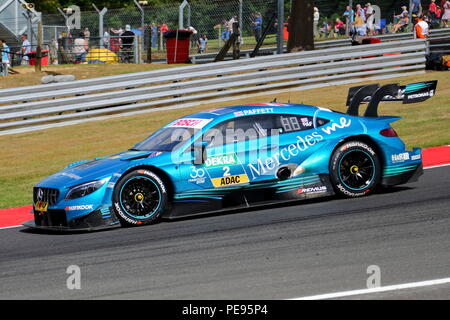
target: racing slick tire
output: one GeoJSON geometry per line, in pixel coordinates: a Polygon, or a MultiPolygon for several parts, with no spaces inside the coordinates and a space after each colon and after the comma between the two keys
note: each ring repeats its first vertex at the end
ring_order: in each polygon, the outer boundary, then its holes
{"type": "Polygon", "coordinates": [[[329,167],[330,173],[330,178],[337,194],[347,197],[360,197],[370,194],[378,184],[381,178],[381,169],[380,160],[374,149],[366,143],[359,141],[351,141],[341,144],[332,154],[329,167]]]}
{"type": "Polygon", "coordinates": [[[168,198],[167,189],[162,180],[154,172],[144,169],[139,169],[126,174],[116,185],[113,194],[113,204],[114,210],[121,223],[122,226],[135,226],[156,223],[162,215],[167,210],[168,204],[168,198]]]}

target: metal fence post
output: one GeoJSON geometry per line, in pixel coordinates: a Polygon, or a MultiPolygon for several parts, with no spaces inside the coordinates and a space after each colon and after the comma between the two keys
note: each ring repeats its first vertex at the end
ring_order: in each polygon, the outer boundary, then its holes
{"type": "Polygon", "coordinates": [[[139,60],[140,51],[139,44],[138,35],[135,34],[134,37],[133,47],[134,63],[137,64],[139,63],[140,59],[139,60]]]}
{"type": "Polygon", "coordinates": [[[284,16],[284,0],[278,0],[278,9],[277,7],[278,15],[277,34],[277,54],[282,54],[283,52],[283,36],[284,16]]]}
{"type": "Polygon", "coordinates": [[[183,29],[184,27],[184,8],[187,6],[189,6],[189,4],[187,0],[185,0],[180,4],[179,9],[179,19],[178,23],[179,25],[179,29],[183,29]]]}
{"type": "Polygon", "coordinates": [[[99,39],[100,37],[99,44],[99,45],[102,49],[104,46],[104,41],[103,37],[104,31],[104,25],[103,20],[104,22],[104,16],[108,10],[105,6],[101,11],[100,11],[94,3],[92,5],[99,15],[99,39]]]}
{"type": "Polygon", "coordinates": [[[244,30],[243,27],[243,0],[239,0],[239,18],[240,36],[240,43],[243,44],[244,44],[243,37],[244,30]]]}
{"type": "Polygon", "coordinates": [[[353,1],[351,0],[349,0],[348,7],[349,5],[349,9],[350,8],[348,17],[346,19],[346,36],[349,36],[351,28],[352,20],[354,20],[354,12],[352,15],[353,7],[353,1]]]}
{"type": "Polygon", "coordinates": [[[145,16],[145,12],[144,10],[137,0],[134,0],[135,5],[137,6],[141,13],[141,23],[142,33],[144,32],[145,16]]]}

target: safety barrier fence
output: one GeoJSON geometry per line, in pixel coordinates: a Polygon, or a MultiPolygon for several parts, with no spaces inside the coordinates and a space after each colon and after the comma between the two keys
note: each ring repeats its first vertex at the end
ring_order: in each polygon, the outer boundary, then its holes
{"type": "Polygon", "coordinates": [[[418,39],[350,47],[343,47],[260,57],[189,66],[81,80],[63,83],[57,83],[0,90],[0,135],[30,131],[128,115],[188,107],[202,103],[225,101],[261,94],[275,94],[281,90],[292,89],[298,90],[371,80],[405,76],[424,72],[425,68],[427,46],[426,41],[418,39]]]}

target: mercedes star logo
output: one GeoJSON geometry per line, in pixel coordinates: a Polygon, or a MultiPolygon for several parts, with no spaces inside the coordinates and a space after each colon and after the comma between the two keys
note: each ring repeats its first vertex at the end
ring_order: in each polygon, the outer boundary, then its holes
{"type": "Polygon", "coordinates": [[[44,193],[42,189],[38,189],[37,196],[38,201],[42,201],[44,196],[44,193]]]}

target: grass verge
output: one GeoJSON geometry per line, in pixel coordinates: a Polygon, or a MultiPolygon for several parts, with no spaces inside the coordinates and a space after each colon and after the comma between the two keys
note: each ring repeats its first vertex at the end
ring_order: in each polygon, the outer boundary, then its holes
{"type": "Polygon", "coordinates": [[[72,64],[58,65],[42,66],[42,72],[35,72],[34,66],[19,66],[12,68],[19,73],[15,74],[12,74],[6,77],[1,77],[0,82],[0,89],[11,88],[23,86],[36,85],[41,84],[42,77],[48,75],[74,75],[76,80],[123,74],[128,73],[157,70],[182,66],[182,64],[174,64],[170,65],[164,64],[111,64],[107,65],[101,64],[79,64],[77,65],[72,64]]]}

